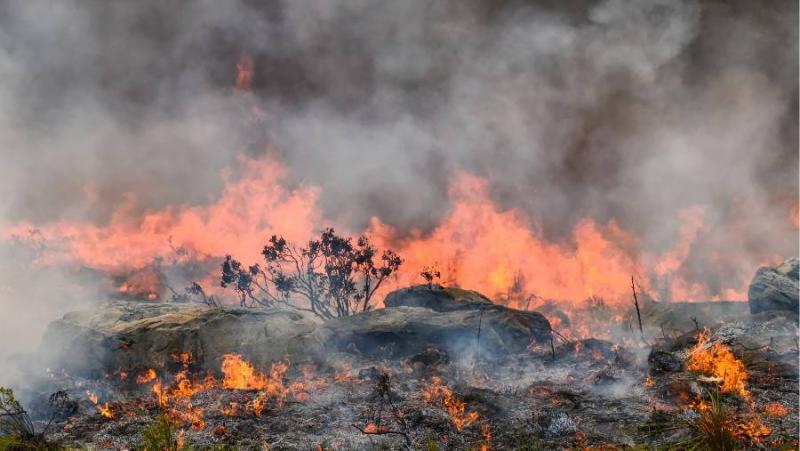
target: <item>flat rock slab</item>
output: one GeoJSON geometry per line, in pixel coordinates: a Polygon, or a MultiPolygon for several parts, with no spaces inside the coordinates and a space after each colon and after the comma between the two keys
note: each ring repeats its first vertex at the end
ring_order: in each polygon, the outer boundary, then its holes
{"type": "Polygon", "coordinates": [[[42,350],[55,367],[77,374],[96,374],[100,372],[128,371],[145,368],[162,369],[171,364],[172,354],[191,352],[194,368],[218,373],[223,354],[239,353],[255,364],[263,367],[288,355],[292,356],[293,361],[309,359],[318,356],[321,347],[314,333],[316,326],[314,321],[294,311],[274,309],[233,309],[184,304],[168,304],[133,302],[115,302],[89,310],[72,312],[50,324],[43,339],[42,350]]]}

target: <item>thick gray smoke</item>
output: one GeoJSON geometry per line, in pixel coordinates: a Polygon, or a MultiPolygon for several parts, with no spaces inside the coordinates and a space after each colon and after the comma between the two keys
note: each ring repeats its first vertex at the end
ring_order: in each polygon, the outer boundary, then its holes
{"type": "Polygon", "coordinates": [[[637,231],[649,249],[660,251],[676,242],[679,211],[697,204],[707,208],[708,231],[690,257],[692,277],[725,287],[726,261],[744,256],[753,262],[797,252],[798,237],[788,218],[798,192],[797,119],[797,3],[792,1],[593,1],[499,2],[480,0],[370,2],[365,0],[311,1],[18,1],[0,2],[0,225],[79,218],[104,223],[115,208],[132,197],[138,210],[205,203],[217,197],[222,187],[221,170],[234,165],[236,154],[260,155],[272,148],[289,167],[292,183],[320,186],[323,216],[361,228],[373,215],[400,229],[433,227],[448,210],[447,184],[462,170],[488,179],[496,202],[527,211],[546,237],[563,239],[580,218],[617,219],[623,227],[637,231]],[[237,59],[244,52],[253,56],[254,72],[251,94],[233,93],[237,59]]]}

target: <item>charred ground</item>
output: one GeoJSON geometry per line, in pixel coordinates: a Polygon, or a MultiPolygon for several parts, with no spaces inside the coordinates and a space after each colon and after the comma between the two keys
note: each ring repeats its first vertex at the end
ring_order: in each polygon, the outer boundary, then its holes
{"type": "MultiPolygon", "coordinates": [[[[170,449],[234,446],[247,449],[681,449],[697,446],[701,449],[773,449],[797,447],[798,357],[796,311],[771,308],[751,314],[747,303],[658,304],[648,301],[642,304],[645,340],[634,329],[625,340],[567,339],[541,315],[494,305],[477,292],[424,285],[394,292],[387,297],[386,308],[322,322],[317,317],[282,308],[250,309],[118,301],[100,309],[72,313],[51,325],[44,343],[61,361],[46,374],[32,375],[34,389],[23,391],[37,432],[52,422],[42,437],[59,446],[109,449],[152,448],[155,432],[171,439],[170,449]],[[54,390],[74,401],[74,410],[56,415],[46,399],[54,390]]],[[[765,278],[762,270],[753,285],[784,275],[793,278],[794,259],[765,278]]]]}

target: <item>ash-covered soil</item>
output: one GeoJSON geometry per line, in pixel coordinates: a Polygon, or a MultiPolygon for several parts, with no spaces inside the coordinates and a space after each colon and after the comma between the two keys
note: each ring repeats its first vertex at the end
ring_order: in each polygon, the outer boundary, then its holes
{"type": "Polygon", "coordinates": [[[32,364],[28,386],[19,392],[36,424],[48,441],[65,447],[99,449],[144,449],[158,430],[174,441],[167,449],[224,449],[225,445],[246,449],[298,450],[427,449],[713,449],[715,439],[743,449],[797,449],[798,441],[798,325],[795,311],[769,310],[751,314],[746,303],[642,304],[643,334],[628,321],[611,340],[571,337],[565,328],[552,333],[544,316],[490,304],[478,293],[441,288],[428,291],[417,287],[394,293],[387,308],[321,324],[291,312],[215,308],[173,304],[115,303],[93,311],[71,313],[51,326],[44,344],[60,364],[38,372],[32,364]],[[47,397],[61,389],[70,401],[54,411],[47,397]]]}
{"type": "MultiPolygon", "coordinates": [[[[496,359],[489,355],[451,356],[433,347],[406,359],[379,359],[341,353],[330,355],[326,364],[291,365],[275,380],[283,387],[225,388],[226,374],[209,381],[190,364],[176,363],[175,372],[163,371],[150,381],[145,373],[112,374],[98,380],[51,373],[50,387],[64,390],[80,402],[77,412],[56,421],[48,438],[70,446],[128,450],[142,445],[142,432],[166,412],[185,441],[200,450],[225,443],[248,449],[428,449],[434,442],[439,449],[579,449],[599,447],[622,449],[631,446],[677,446],[694,436],[693,421],[702,414],[700,404],[710,393],[722,390],[720,378],[687,369],[688,351],[697,344],[698,330],[678,337],[657,339],[650,345],[624,347],[593,339],[559,344],[554,351],[544,344],[529,351],[496,359]],[[157,383],[165,388],[161,403],[153,388],[157,383]],[[100,408],[87,399],[87,391],[98,395],[100,408]],[[111,419],[99,412],[107,404],[111,419]]],[[[732,430],[743,447],[772,449],[797,443],[798,412],[796,322],[781,315],[727,323],[709,331],[708,343],[725,343],[746,366],[745,397],[734,391],[720,394],[732,430]]],[[[270,378],[270,368],[253,368],[270,378]]],[[[44,404],[33,412],[47,416],[44,404]]]]}

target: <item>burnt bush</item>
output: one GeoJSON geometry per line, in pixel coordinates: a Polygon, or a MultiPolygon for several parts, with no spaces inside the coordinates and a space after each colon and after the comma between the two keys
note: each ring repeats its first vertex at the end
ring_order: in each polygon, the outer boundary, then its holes
{"type": "Polygon", "coordinates": [[[263,249],[264,264],[244,265],[229,255],[221,265],[221,287],[231,287],[236,293],[242,306],[266,306],[283,305],[310,312],[324,319],[346,316],[371,309],[374,295],[386,279],[397,271],[404,261],[392,250],[379,251],[364,235],[355,240],[337,235],[332,227],[322,231],[319,238],[311,240],[301,247],[291,243],[281,236],[273,235],[263,249]]]}

